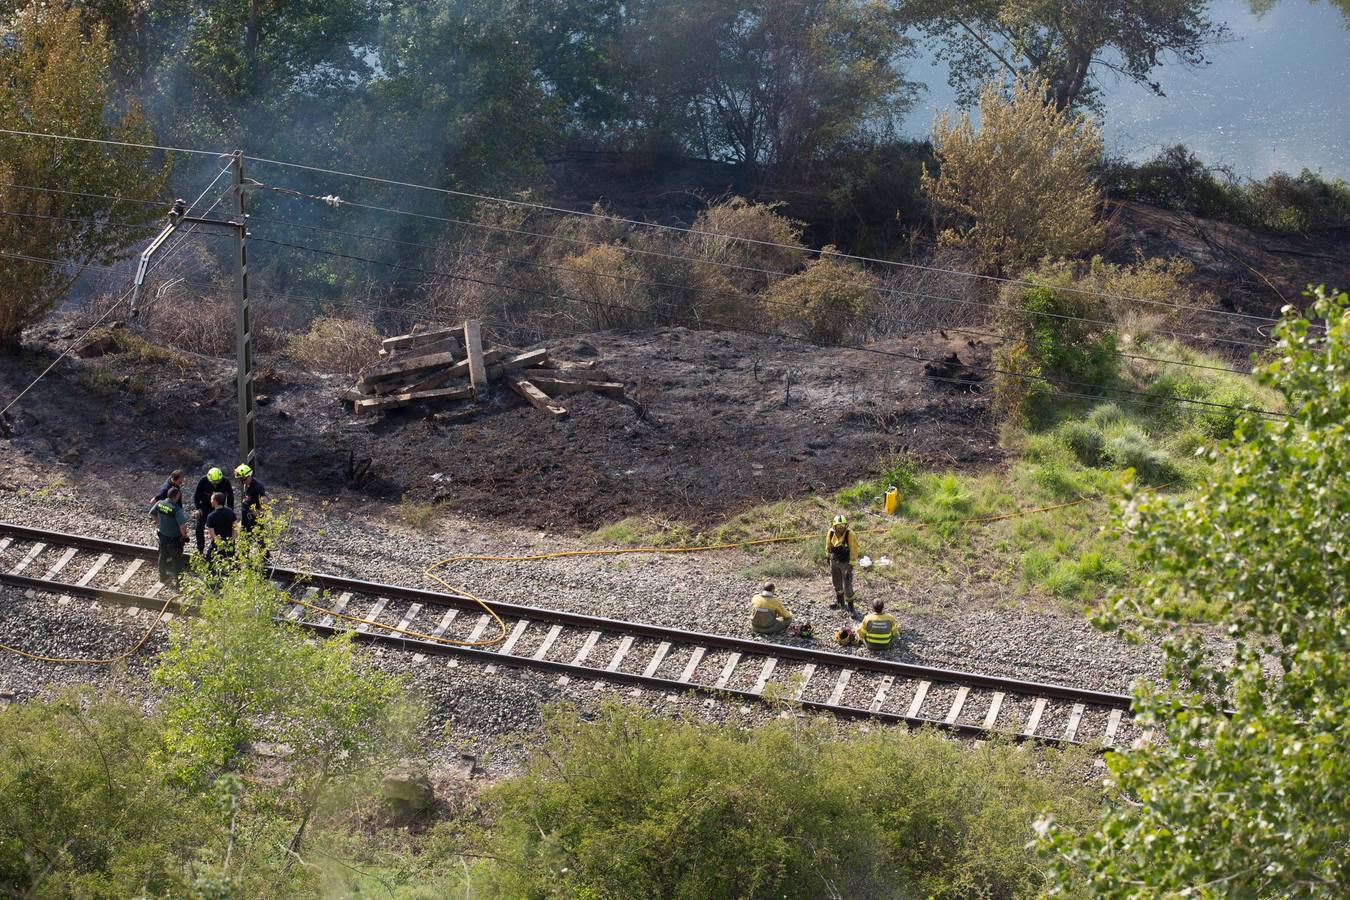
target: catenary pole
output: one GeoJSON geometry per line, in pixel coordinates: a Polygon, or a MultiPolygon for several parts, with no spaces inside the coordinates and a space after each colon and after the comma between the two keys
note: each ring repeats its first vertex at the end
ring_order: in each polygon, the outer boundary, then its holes
{"type": "Polygon", "coordinates": [[[236,336],[239,462],[253,465],[256,461],[255,401],[253,378],[253,349],[251,337],[251,312],[248,288],[247,241],[247,218],[245,207],[244,157],[242,151],[235,151],[231,158],[236,224],[234,232],[236,295],[236,336]]]}

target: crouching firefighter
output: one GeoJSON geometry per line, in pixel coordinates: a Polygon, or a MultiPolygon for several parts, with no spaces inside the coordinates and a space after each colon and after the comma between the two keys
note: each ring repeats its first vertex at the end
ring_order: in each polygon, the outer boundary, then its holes
{"type": "Polygon", "coordinates": [[[863,619],[858,628],[858,635],[865,644],[872,650],[883,650],[889,648],[898,632],[898,622],[894,616],[886,613],[883,601],[878,600],[873,603],[873,612],[863,619]]]}
{"type": "Polygon", "coordinates": [[[856,615],[855,598],[853,587],[853,568],[858,558],[858,541],[845,516],[836,515],[825,537],[825,546],[835,598],[832,609],[847,607],[850,613],[856,615]]]}
{"type": "Polygon", "coordinates": [[[783,604],[776,593],[774,583],[765,583],[751,602],[751,629],[758,634],[774,634],[786,631],[792,622],[793,617],[783,604]]]}

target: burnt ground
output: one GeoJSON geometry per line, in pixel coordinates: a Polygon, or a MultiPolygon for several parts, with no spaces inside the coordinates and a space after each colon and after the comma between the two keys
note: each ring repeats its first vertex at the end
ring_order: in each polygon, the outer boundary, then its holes
{"type": "MultiPolygon", "coordinates": [[[[1001,461],[987,395],[978,388],[925,378],[921,362],[858,350],[824,349],[788,338],[663,328],[631,332],[609,332],[552,343],[557,358],[592,363],[629,387],[628,403],[586,393],[565,398],[570,416],[555,423],[501,386],[483,403],[397,411],[382,418],[355,416],[335,398],[347,379],[282,368],[266,370],[258,380],[260,476],[275,496],[294,491],[340,503],[369,498],[393,502],[404,496],[484,517],[553,530],[586,529],[638,513],[695,524],[717,521],[760,502],[835,489],[872,473],[880,457],[899,449],[914,454],[919,462],[944,467],[984,467],[1001,461]],[[352,464],[370,460],[369,477],[360,486],[349,484],[352,464]]],[[[205,358],[148,361],[114,355],[64,361],[17,406],[0,442],[0,452],[53,461],[114,482],[136,471],[143,486],[174,466],[196,470],[235,458],[233,366],[205,358]]],[[[76,334],[60,322],[39,328],[22,357],[0,359],[0,392],[13,397],[76,334]]],[[[934,358],[957,352],[966,363],[988,364],[989,347],[933,332],[878,343],[875,349],[934,358]]]]}

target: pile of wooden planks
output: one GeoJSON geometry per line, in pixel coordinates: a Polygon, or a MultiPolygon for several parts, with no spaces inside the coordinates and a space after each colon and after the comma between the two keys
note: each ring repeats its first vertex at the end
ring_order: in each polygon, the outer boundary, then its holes
{"type": "Polygon", "coordinates": [[[357,413],[391,410],[415,404],[452,401],[482,400],[492,383],[502,381],[533,406],[555,419],[567,415],[567,409],[556,401],[558,397],[582,391],[593,391],[619,398],[624,396],[624,384],[611,381],[606,373],[588,366],[553,363],[547,348],[520,352],[501,347],[484,348],[480,323],[470,319],[460,328],[421,330],[383,340],[380,362],[361,371],[354,386],[342,393],[341,399],[352,403],[357,413]]]}

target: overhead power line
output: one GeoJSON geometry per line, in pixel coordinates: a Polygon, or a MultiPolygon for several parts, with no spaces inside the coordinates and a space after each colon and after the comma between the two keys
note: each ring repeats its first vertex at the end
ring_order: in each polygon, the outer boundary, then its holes
{"type": "MultiPolygon", "coordinates": [[[[17,394],[0,412],[0,417],[5,414],[45,377],[77,346],[114,311],[132,295],[133,291],[129,289],[103,313],[94,323],[72,342],[30,383],[17,394]]],[[[210,191],[220,179],[229,171],[228,167],[221,170],[188,208],[190,212],[210,191]]],[[[188,234],[184,234],[173,246],[162,255],[151,268],[155,267],[179,248],[186,241],[188,234]]],[[[203,214],[209,214],[219,203],[221,198],[217,198],[203,214]]],[[[189,234],[197,227],[195,223],[189,229],[189,234]]]]}
{"type": "MultiPolygon", "coordinates": [[[[465,275],[410,266],[255,236],[251,240],[329,256],[353,260],[511,290],[557,300],[642,314],[654,314],[671,320],[705,328],[710,326],[768,337],[787,338],[783,334],[708,320],[693,319],[657,310],[644,309],[496,282],[465,275]]],[[[1122,395],[1144,398],[1145,402],[1162,400],[1241,412],[1245,411],[1273,417],[1288,418],[1287,414],[1259,408],[1248,408],[1170,395],[1161,397],[1132,389],[1111,387],[1065,379],[1055,379],[984,365],[966,364],[967,368],[1048,384],[1053,391],[1059,383],[1086,388],[1092,391],[1112,391],[1122,395]]],[[[938,363],[942,361],[930,357],[859,345],[838,345],[838,348],[877,354],[909,361],[938,363]]]]}
{"type": "Polygon", "coordinates": [[[219,156],[228,156],[225,152],[140,143],[91,138],[0,128],[0,134],[6,134],[55,140],[60,140],[111,146],[116,146],[200,155],[219,156]]]}

